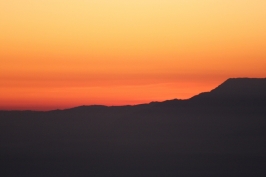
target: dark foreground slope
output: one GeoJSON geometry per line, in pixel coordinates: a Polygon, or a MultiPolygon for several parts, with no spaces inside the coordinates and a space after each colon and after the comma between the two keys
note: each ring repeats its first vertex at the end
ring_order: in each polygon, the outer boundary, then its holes
{"type": "Polygon", "coordinates": [[[266,79],[230,79],[225,82],[210,92],[198,95],[188,100],[173,100],[133,106],[112,107],[98,106],[84,106],[71,109],[45,112],[23,111],[0,111],[0,168],[1,176],[33,176],[74,176],[184,176],[188,177],[201,176],[266,176],[266,79]]]}

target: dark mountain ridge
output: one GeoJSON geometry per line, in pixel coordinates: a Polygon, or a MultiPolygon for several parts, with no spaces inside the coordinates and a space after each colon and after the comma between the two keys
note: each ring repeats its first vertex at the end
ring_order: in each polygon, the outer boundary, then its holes
{"type": "Polygon", "coordinates": [[[253,106],[257,105],[258,106],[262,106],[266,104],[266,79],[264,78],[232,78],[227,80],[217,87],[209,92],[200,93],[200,94],[195,96],[189,99],[193,102],[199,102],[202,104],[213,104],[222,106],[223,105],[230,106],[228,105],[235,106],[244,105],[248,106],[249,105],[253,106]]]}
{"type": "Polygon", "coordinates": [[[70,109],[43,112],[35,111],[0,111],[0,153],[1,165],[0,170],[4,176],[141,176],[265,176],[266,156],[266,79],[257,79],[240,78],[236,79],[229,79],[216,88],[209,92],[197,95],[187,100],[171,100],[131,106],[82,106],[70,109]]]}
{"type": "Polygon", "coordinates": [[[211,92],[219,94],[238,95],[243,95],[262,96],[266,96],[266,78],[231,78],[227,80],[219,86],[211,91],[211,92]]]}

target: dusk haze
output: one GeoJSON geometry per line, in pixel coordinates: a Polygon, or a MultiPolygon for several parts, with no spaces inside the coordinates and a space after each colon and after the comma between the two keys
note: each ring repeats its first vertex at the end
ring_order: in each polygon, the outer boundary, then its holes
{"type": "Polygon", "coordinates": [[[45,110],[64,109],[84,105],[132,105],[174,99],[188,99],[202,92],[208,92],[229,78],[266,78],[266,0],[134,0],[4,0],[0,0],[0,110],[45,110]]]}
{"type": "Polygon", "coordinates": [[[0,177],[266,177],[266,0],[0,0],[0,177]]]}

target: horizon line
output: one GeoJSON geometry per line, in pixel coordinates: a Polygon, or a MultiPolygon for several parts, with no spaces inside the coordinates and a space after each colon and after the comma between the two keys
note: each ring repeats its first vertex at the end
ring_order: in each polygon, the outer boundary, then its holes
{"type": "Polygon", "coordinates": [[[61,111],[78,108],[81,107],[91,107],[95,106],[104,107],[121,107],[132,106],[148,105],[154,103],[161,103],[169,101],[186,101],[203,93],[208,93],[219,87],[225,83],[229,80],[238,79],[254,79],[252,80],[259,79],[266,79],[266,77],[257,78],[249,77],[233,77],[227,79],[214,88],[209,91],[203,92],[201,92],[192,96],[188,98],[182,99],[175,98],[162,100],[163,101],[153,101],[140,103],[134,104],[122,104],[114,105],[96,104],[91,104],[85,105],[87,104],[73,106],[69,107],[61,108],[63,109],[58,108],[50,109],[15,109],[0,109],[0,111],[6,111],[4,112],[14,111],[21,112],[25,111],[38,112],[44,112],[57,111],[61,111]]]}

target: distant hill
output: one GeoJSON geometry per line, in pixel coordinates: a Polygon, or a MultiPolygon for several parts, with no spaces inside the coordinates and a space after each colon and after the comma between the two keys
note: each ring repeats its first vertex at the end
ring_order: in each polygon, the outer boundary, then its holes
{"type": "Polygon", "coordinates": [[[248,96],[265,97],[266,95],[266,78],[232,78],[227,80],[219,86],[211,91],[213,93],[218,94],[235,95],[245,96],[250,95],[248,96]]]}
{"type": "Polygon", "coordinates": [[[43,112],[33,111],[0,111],[0,158],[1,165],[0,170],[3,176],[107,176],[221,176],[266,176],[266,169],[266,79],[237,78],[228,80],[209,92],[203,93],[186,100],[171,100],[131,106],[82,106],[70,109],[43,112]]]}
{"type": "Polygon", "coordinates": [[[266,78],[232,78],[227,80],[223,83],[214,89],[209,92],[202,93],[191,98],[190,100],[192,101],[196,101],[205,103],[218,104],[237,104],[235,105],[244,104],[251,104],[260,105],[265,104],[266,96],[266,78]]]}

